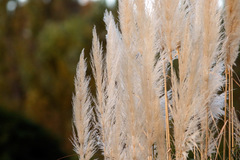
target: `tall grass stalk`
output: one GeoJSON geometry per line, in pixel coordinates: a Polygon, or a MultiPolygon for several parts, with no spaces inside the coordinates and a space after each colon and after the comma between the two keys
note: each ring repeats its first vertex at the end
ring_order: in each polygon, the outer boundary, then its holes
{"type": "Polygon", "coordinates": [[[240,41],[240,0],[226,0],[225,8],[218,8],[218,0],[152,0],[151,2],[143,0],[119,0],[119,22],[116,23],[111,12],[105,11],[104,18],[107,32],[106,39],[106,50],[101,46],[98,38],[96,28],[93,29],[93,38],[91,56],[91,67],[95,83],[96,93],[89,93],[89,77],[86,77],[86,63],[82,52],[75,79],[75,95],[73,99],[73,118],[75,131],[73,141],[79,159],[90,159],[98,149],[103,155],[105,160],[186,160],[192,158],[198,160],[219,159],[234,159],[234,151],[235,145],[240,146],[239,129],[240,125],[233,106],[233,72],[232,67],[238,55],[238,49],[240,41]],[[224,121],[221,127],[219,121],[224,121]]]}

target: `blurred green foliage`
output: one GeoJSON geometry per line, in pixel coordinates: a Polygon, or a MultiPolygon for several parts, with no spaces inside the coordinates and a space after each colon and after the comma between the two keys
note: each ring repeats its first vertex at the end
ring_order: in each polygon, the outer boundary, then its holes
{"type": "MultiPolygon", "coordinates": [[[[71,101],[74,90],[74,78],[76,66],[82,49],[85,48],[86,58],[89,58],[89,54],[91,46],[92,32],[93,25],[96,25],[99,36],[102,42],[105,38],[105,25],[103,21],[103,17],[104,11],[107,7],[103,1],[96,3],[90,3],[85,6],[80,6],[76,0],[28,0],[27,4],[21,5],[15,0],[11,0],[18,4],[14,11],[7,10],[6,6],[10,0],[0,0],[0,105],[6,109],[12,111],[17,112],[22,115],[41,125],[54,134],[60,141],[60,145],[68,154],[72,154],[72,145],[69,140],[72,134],[72,110],[71,101]]],[[[116,8],[112,8],[115,15],[117,14],[116,8]]],[[[30,129],[26,131],[32,132],[30,129]]],[[[91,74],[89,69],[88,74],[91,74]]]]}

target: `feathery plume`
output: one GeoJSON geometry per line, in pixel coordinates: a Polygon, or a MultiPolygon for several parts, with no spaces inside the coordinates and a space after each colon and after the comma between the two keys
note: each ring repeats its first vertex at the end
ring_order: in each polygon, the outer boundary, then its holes
{"type": "Polygon", "coordinates": [[[72,130],[76,130],[76,134],[74,131],[73,139],[73,143],[75,148],[75,152],[79,155],[79,159],[82,160],[88,160],[93,156],[96,151],[96,143],[93,137],[97,134],[90,128],[92,127],[91,123],[94,123],[90,121],[93,120],[93,113],[91,105],[90,96],[88,88],[89,82],[89,78],[86,78],[86,63],[84,59],[84,51],[81,52],[79,63],[77,67],[77,71],[75,81],[75,96],[73,96],[73,121],[75,129],[72,130]]]}
{"type": "Polygon", "coordinates": [[[225,3],[225,10],[226,14],[224,19],[224,23],[226,38],[225,47],[226,61],[226,65],[229,67],[233,65],[238,55],[238,52],[240,40],[240,1],[238,0],[226,0],[225,3]]]}

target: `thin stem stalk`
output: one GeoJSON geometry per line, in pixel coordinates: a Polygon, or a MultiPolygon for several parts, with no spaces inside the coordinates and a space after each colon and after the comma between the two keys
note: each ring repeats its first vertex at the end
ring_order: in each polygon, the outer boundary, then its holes
{"type": "Polygon", "coordinates": [[[234,125],[233,110],[233,106],[234,108],[233,103],[233,76],[232,69],[230,73],[231,79],[231,113],[232,127],[231,125],[232,129],[232,136],[231,134],[232,140],[232,151],[234,148],[234,125]]]}
{"type": "MultiPolygon", "coordinates": [[[[226,67],[225,72],[225,80],[226,78],[225,87],[225,103],[224,112],[225,110],[224,119],[224,124],[226,124],[227,120],[227,98],[228,84],[228,71],[226,67]]],[[[224,128],[224,132],[223,147],[223,160],[225,160],[226,156],[226,127],[224,128]]]]}
{"type": "Polygon", "coordinates": [[[228,73],[229,87],[228,85],[229,89],[229,101],[228,106],[229,110],[228,115],[229,121],[229,125],[227,126],[229,126],[228,130],[229,128],[228,139],[229,137],[228,142],[228,150],[229,154],[228,152],[229,156],[228,155],[229,159],[230,160],[231,160],[231,101],[232,103],[231,99],[232,95],[231,97],[231,75],[229,71],[228,73]]]}
{"type": "Polygon", "coordinates": [[[166,121],[165,119],[166,123],[166,134],[167,150],[167,159],[170,160],[171,160],[171,155],[170,140],[170,135],[169,124],[169,120],[168,105],[168,101],[167,88],[167,84],[166,73],[165,68],[165,64],[164,62],[163,69],[164,79],[165,95],[165,111],[166,117],[165,115],[166,121]]]}

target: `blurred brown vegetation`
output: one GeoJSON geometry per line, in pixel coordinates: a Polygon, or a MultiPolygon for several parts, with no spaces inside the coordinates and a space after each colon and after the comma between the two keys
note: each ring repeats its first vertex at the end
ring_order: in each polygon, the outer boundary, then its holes
{"type": "MultiPolygon", "coordinates": [[[[104,24],[102,19],[106,6],[103,1],[96,3],[90,3],[85,6],[80,6],[77,1],[71,0],[30,0],[24,5],[19,4],[18,1],[10,0],[18,5],[13,11],[7,10],[8,0],[0,0],[0,106],[8,110],[21,114],[35,122],[43,126],[50,131],[60,139],[60,145],[66,152],[71,153],[73,147],[70,142],[72,127],[72,109],[71,102],[74,84],[75,69],[82,49],[85,48],[86,53],[89,53],[91,45],[92,33],[93,26],[96,25],[101,39],[104,40],[105,36],[104,24]]],[[[116,7],[112,9],[116,13],[116,7]]]]}

